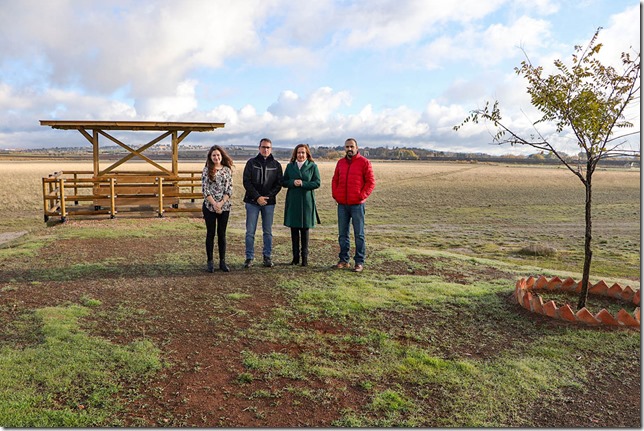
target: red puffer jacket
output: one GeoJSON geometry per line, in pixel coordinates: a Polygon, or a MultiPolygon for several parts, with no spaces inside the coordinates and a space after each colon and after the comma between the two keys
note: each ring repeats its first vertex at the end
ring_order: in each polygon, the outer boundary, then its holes
{"type": "Polygon", "coordinates": [[[358,153],[350,159],[346,157],[340,159],[337,163],[332,180],[332,196],[337,203],[343,205],[355,205],[364,203],[375,187],[375,179],[370,161],[358,153]]]}

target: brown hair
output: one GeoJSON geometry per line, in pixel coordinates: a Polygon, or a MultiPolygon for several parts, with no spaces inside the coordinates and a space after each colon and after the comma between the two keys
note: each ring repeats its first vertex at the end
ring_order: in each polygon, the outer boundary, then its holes
{"type": "Polygon", "coordinates": [[[290,161],[292,162],[296,161],[297,157],[297,153],[298,149],[302,147],[305,148],[308,161],[313,162],[313,158],[311,154],[309,146],[306,144],[299,144],[294,148],[290,161]]]}
{"type": "Polygon", "coordinates": [[[213,145],[209,150],[207,156],[206,165],[208,169],[208,176],[211,181],[214,180],[215,174],[215,167],[211,157],[212,154],[215,150],[220,152],[222,160],[221,159],[221,164],[228,167],[232,169],[234,164],[232,159],[222,147],[218,145],[213,145]]]}

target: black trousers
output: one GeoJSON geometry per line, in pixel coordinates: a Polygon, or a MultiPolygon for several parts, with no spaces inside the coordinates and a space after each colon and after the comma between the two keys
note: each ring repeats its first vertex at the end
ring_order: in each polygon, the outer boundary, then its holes
{"type": "Polygon", "coordinates": [[[220,260],[225,260],[226,250],[226,232],[230,211],[224,211],[219,214],[208,210],[204,204],[202,210],[206,226],[206,252],[208,261],[213,260],[214,240],[216,234],[217,238],[218,250],[220,260]]]}

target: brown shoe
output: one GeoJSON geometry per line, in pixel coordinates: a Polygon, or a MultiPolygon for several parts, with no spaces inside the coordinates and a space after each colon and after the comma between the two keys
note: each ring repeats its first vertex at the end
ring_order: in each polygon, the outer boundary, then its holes
{"type": "Polygon", "coordinates": [[[345,269],[350,267],[349,263],[348,262],[340,261],[335,265],[334,264],[334,268],[339,269],[345,269]]]}
{"type": "Polygon", "coordinates": [[[358,272],[358,273],[363,271],[364,268],[362,264],[356,264],[353,270],[354,272],[358,272]]]}

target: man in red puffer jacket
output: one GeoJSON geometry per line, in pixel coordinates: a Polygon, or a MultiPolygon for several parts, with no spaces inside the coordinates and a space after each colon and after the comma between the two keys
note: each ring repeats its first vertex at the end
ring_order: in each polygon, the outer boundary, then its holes
{"type": "Polygon", "coordinates": [[[338,161],[332,179],[332,195],[338,206],[338,225],[339,233],[338,238],[340,247],[339,260],[335,268],[350,268],[349,261],[350,237],[350,222],[353,226],[356,248],[354,257],[355,263],[354,272],[362,272],[366,253],[364,229],[365,202],[375,187],[375,179],[370,161],[366,158],[359,154],[357,140],[350,138],[345,141],[345,150],[346,156],[338,161]]]}

